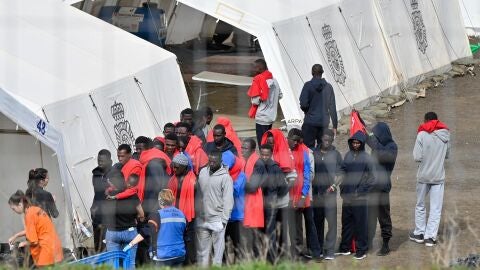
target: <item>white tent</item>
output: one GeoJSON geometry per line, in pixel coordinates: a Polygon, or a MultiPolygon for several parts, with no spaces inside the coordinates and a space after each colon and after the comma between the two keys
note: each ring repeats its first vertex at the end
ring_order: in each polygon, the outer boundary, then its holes
{"type": "MultiPolygon", "coordinates": [[[[91,181],[91,171],[96,165],[96,153],[103,148],[110,149],[115,162],[116,147],[121,143],[132,144],[135,137],[140,135],[153,136],[160,134],[164,123],[177,119],[181,110],[190,106],[180,72],[174,55],[160,48],[74,8],[53,0],[40,1],[28,0],[0,2],[0,131],[0,148],[2,152],[0,163],[1,194],[3,203],[16,189],[25,189],[29,168],[44,167],[49,170],[50,182],[47,189],[53,193],[61,211],[60,218],[55,221],[65,247],[72,247],[72,215],[76,212],[84,222],[90,219],[89,210],[93,196],[91,181]]],[[[0,213],[0,242],[5,242],[16,231],[22,228],[21,218],[4,206],[0,213]]]]}
{"type": "Polygon", "coordinates": [[[293,124],[302,122],[303,115],[299,108],[298,99],[304,82],[309,81],[311,66],[315,63],[321,63],[324,67],[326,79],[333,84],[336,95],[338,110],[347,109],[352,105],[360,103],[385,91],[396,91],[400,87],[419,81],[426,73],[436,71],[441,72],[446,70],[453,59],[470,56],[466,36],[449,29],[442,29],[441,25],[462,24],[457,1],[412,0],[331,0],[319,1],[315,0],[253,1],[231,0],[178,0],[183,3],[210,15],[258,37],[263,53],[271,71],[279,82],[284,94],[281,104],[287,123],[293,124]],[[453,5],[452,14],[444,14],[453,5]]]}
{"type": "Polygon", "coordinates": [[[461,9],[465,25],[468,30],[468,34],[472,36],[475,35],[480,35],[480,1],[476,0],[459,0],[461,5],[461,9]]]}

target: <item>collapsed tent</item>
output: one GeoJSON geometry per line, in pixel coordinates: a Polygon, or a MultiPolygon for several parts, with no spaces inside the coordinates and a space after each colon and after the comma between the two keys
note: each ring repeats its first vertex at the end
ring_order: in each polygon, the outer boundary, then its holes
{"type": "Polygon", "coordinates": [[[480,2],[477,0],[459,0],[461,5],[461,9],[465,26],[467,29],[467,34],[471,36],[476,36],[480,35],[480,2]]]}
{"type": "MultiPolygon", "coordinates": [[[[1,2],[0,46],[0,146],[2,153],[0,160],[1,201],[6,202],[9,196],[18,189],[25,190],[29,169],[43,167],[49,171],[50,181],[47,189],[54,195],[61,214],[55,222],[65,248],[80,245],[79,222],[90,222],[89,210],[93,196],[91,170],[97,166],[96,155],[102,147],[111,151],[115,163],[117,146],[122,143],[133,144],[135,137],[140,135],[153,136],[160,134],[164,123],[177,119],[181,110],[190,106],[175,55],[76,9],[54,0],[41,1],[22,0],[11,2],[1,2]]],[[[4,207],[0,214],[1,224],[0,242],[7,242],[7,238],[23,228],[21,217],[4,207]]]]}
{"type": "Polygon", "coordinates": [[[468,42],[463,30],[458,30],[458,25],[462,25],[458,1],[413,0],[329,0],[325,1],[299,0],[276,1],[272,0],[249,2],[238,0],[178,0],[183,3],[230,24],[257,37],[268,65],[283,90],[284,96],[280,102],[287,124],[300,124],[304,116],[297,103],[303,84],[311,78],[311,66],[316,63],[321,63],[324,67],[326,79],[333,85],[336,96],[338,110],[348,109],[354,105],[367,101],[385,91],[397,92],[408,84],[412,84],[422,79],[426,73],[447,71],[452,60],[472,56],[468,49],[468,42]],[[453,24],[454,28],[444,27],[453,24]]]}

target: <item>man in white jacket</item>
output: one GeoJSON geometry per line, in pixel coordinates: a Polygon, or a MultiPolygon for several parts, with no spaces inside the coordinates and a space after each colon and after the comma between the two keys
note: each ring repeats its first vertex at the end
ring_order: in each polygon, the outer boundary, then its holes
{"type": "Polygon", "coordinates": [[[449,154],[450,148],[450,133],[447,126],[438,120],[436,113],[432,112],[425,113],[424,124],[419,126],[413,153],[414,160],[419,163],[417,175],[417,185],[416,189],[417,195],[417,201],[415,209],[415,230],[409,234],[410,240],[420,243],[424,243],[428,248],[436,245],[438,229],[440,222],[443,203],[445,176],[445,172],[444,163],[449,154]],[[425,201],[426,197],[430,192],[430,212],[427,220],[425,201]]]}

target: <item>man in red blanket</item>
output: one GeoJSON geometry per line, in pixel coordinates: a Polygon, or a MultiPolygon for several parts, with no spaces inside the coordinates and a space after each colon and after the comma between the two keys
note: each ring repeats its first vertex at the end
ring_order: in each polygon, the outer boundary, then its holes
{"type": "Polygon", "coordinates": [[[174,205],[183,212],[187,221],[187,226],[185,238],[186,250],[186,258],[185,263],[188,265],[194,264],[196,260],[195,231],[195,197],[197,177],[189,166],[189,160],[187,156],[182,153],[178,153],[172,160],[172,165],[174,174],[170,179],[168,185],[168,189],[172,190],[175,198],[174,205]]]}
{"type": "MultiPolygon", "coordinates": [[[[119,161],[115,166],[116,168],[120,169],[124,177],[126,183],[128,187],[131,176],[136,175],[138,179],[141,176],[142,166],[140,162],[132,158],[131,159],[132,154],[132,150],[129,144],[121,144],[117,150],[117,157],[119,161]]],[[[115,196],[118,199],[122,199],[127,198],[132,196],[138,193],[137,184],[135,184],[115,196]]]]}
{"type": "Polygon", "coordinates": [[[282,95],[280,88],[270,72],[267,68],[266,62],[262,59],[259,59],[254,62],[253,67],[255,76],[249,89],[247,94],[251,99],[251,107],[249,111],[249,118],[255,118],[256,126],[256,131],[257,141],[260,142],[264,133],[272,128],[272,124],[276,120],[277,114],[278,102],[282,95]]]}
{"type": "Polygon", "coordinates": [[[192,127],[187,123],[183,123],[181,122],[176,125],[176,133],[177,137],[185,137],[188,145],[184,146],[183,151],[187,153],[191,160],[193,164],[193,170],[196,175],[198,175],[201,169],[208,165],[208,157],[202,147],[202,141],[196,136],[192,134],[192,127]]]}

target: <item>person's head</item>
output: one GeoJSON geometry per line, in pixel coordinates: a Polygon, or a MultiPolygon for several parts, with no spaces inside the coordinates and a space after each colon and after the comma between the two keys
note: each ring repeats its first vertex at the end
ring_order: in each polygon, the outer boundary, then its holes
{"type": "Polygon", "coordinates": [[[120,144],[117,150],[117,157],[120,163],[123,164],[127,163],[130,159],[132,154],[132,150],[129,144],[120,144]]]}
{"type": "Polygon", "coordinates": [[[301,145],[303,138],[303,134],[301,130],[297,128],[292,128],[289,132],[287,138],[288,144],[290,149],[293,150],[297,148],[300,143],[301,145]]]}
{"type": "Polygon", "coordinates": [[[209,107],[208,106],[201,109],[205,122],[207,125],[211,125],[210,124],[213,119],[213,110],[209,107]]]}
{"type": "Polygon", "coordinates": [[[218,124],[216,125],[215,125],[213,129],[213,133],[214,143],[219,146],[224,144],[226,133],[224,125],[218,124]]]}
{"type": "Polygon", "coordinates": [[[438,120],[438,117],[436,113],[434,112],[427,112],[424,117],[424,122],[427,122],[433,120],[438,120]]]}
{"type": "Polygon", "coordinates": [[[26,208],[30,207],[30,203],[27,197],[23,192],[22,190],[18,190],[13,194],[11,195],[8,201],[8,203],[10,207],[14,212],[18,214],[22,214],[24,213],[26,208]]]}
{"type": "Polygon", "coordinates": [[[242,143],[241,150],[242,148],[242,155],[246,161],[255,151],[256,145],[256,144],[255,140],[251,138],[246,138],[242,143]]]}
{"type": "Polygon", "coordinates": [[[254,75],[258,75],[258,74],[262,73],[268,69],[267,66],[267,65],[264,59],[258,59],[254,61],[253,66],[253,71],[254,75]]]}
{"type": "Polygon", "coordinates": [[[127,187],[134,187],[138,185],[139,179],[139,175],[135,174],[132,174],[128,177],[127,182],[127,187]]]}
{"type": "Polygon", "coordinates": [[[267,161],[271,160],[273,152],[273,149],[271,145],[266,143],[260,146],[260,157],[263,161],[267,162],[267,161]]]}
{"type": "Polygon", "coordinates": [[[322,136],[321,149],[323,150],[327,150],[331,147],[334,140],[334,134],[333,130],[329,129],[325,129],[323,134],[322,136]]]}
{"type": "Polygon", "coordinates": [[[163,132],[164,136],[167,136],[167,134],[175,133],[175,125],[172,123],[168,123],[164,125],[163,132]]]}
{"type": "Polygon", "coordinates": [[[191,108],[187,108],[183,110],[182,109],[180,116],[180,122],[186,123],[190,125],[191,127],[193,124],[193,115],[194,113],[192,109],[191,108]]]}
{"type": "Polygon", "coordinates": [[[183,153],[188,145],[188,137],[182,136],[178,137],[176,138],[178,138],[177,143],[178,150],[183,153]]]}
{"type": "Polygon", "coordinates": [[[219,169],[220,169],[222,162],[222,152],[220,151],[214,150],[216,151],[213,151],[208,155],[210,171],[211,173],[215,172],[219,169]]]}
{"type": "Polygon", "coordinates": [[[315,77],[319,77],[321,78],[324,72],[322,65],[318,64],[314,64],[312,67],[312,76],[315,77]]]}
{"type": "Polygon", "coordinates": [[[167,134],[165,137],[165,153],[171,157],[174,155],[177,150],[178,141],[177,143],[178,138],[176,134],[172,133],[173,134],[167,134]]]}
{"type": "Polygon", "coordinates": [[[29,178],[28,183],[29,187],[39,187],[43,188],[47,186],[49,181],[48,171],[46,169],[42,168],[37,168],[29,171],[29,178]]]}
{"type": "Polygon", "coordinates": [[[151,149],[153,147],[153,143],[152,139],[149,138],[144,136],[140,136],[136,138],[135,143],[136,152],[140,155],[142,152],[142,151],[151,149]]]}
{"type": "Polygon", "coordinates": [[[108,174],[108,178],[107,181],[111,188],[107,190],[109,191],[107,195],[111,195],[113,196],[124,191],[126,189],[127,185],[125,181],[124,177],[121,171],[114,169],[108,174]]]}
{"type": "Polygon", "coordinates": [[[269,144],[273,149],[274,143],[274,137],[272,133],[268,131],[267,132],[267,137],[266,144],[269,144]]]}
{"type": "Polygon", "coordinates": [[[155,138],[152,142],[154,148],[158,149],[159,150],[164,151],[164,147],[165,147],[164,143],[158,139],[155,138]]]}
{"type": "Polygon", "coordinates": [[[352,150],[355,151],[360,151],[361,146],[362,144],[359,140],[353,139],[351,142],[352,150]]]}
{"type": "Polygon", "coordinates": [[[111,154],[109,150],[105,149],[103,149],[99,151],[97,157],[97,162],[98,166],[101,170],[105,172],[106,171],[110,168],[112,167],[113,162],[111,158],[111,154]]]}
{"type": "Polygon", "coordinates": [[[189,161],[188,157],[184,154],[182,153],[176,154],[172,161],[172,165],[174,174],[178,177],[186,175],[188,172],[189,161]]]}
{"type": "Polygon", "coordinates": [[[176,131],[176,135],[179,137],[188,137],[190,136],[192,131],[192,125],[185,122],[180,122],[178,123],[177,123],[175,131],[176,131]]]}
{"type": "Polygon", "coordinates": [[[158,197],[159,205],[162,209],[166,207],[172,206],[175,200],[174,194],[173,194],[172,190],[168,189],[162,189],[159,194],[158,197]]]}

